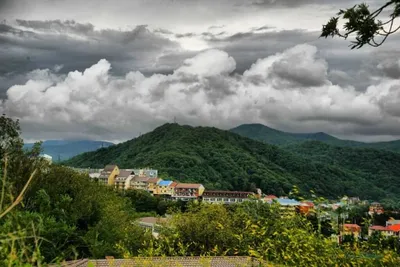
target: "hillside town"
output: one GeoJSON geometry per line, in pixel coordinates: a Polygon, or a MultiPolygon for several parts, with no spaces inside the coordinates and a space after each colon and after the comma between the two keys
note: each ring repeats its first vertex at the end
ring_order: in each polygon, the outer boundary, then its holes
{"type": "MultiPolygon", "coordinates": [[[[356,197],[344,197],[337,202],[327,203],[315,203],[310,200],[299,201],[285,196],[277,196],[269,194],[264,194],[259,188],[254,192],[239,191],[207,190],[202,184],[194,183],[183,183],[171,180],[165,180],[158,177],[158,170],[148,168],[144,169],[121,169],[116,165],[107,165],[102,169],[82,169],[74,168],[75,171],[88,174],[90,178],[102,184],[113,187],[118,190],[143,190],[148,192],[155,197],[161,197],[168,200],[175,201],[179,200],[183,201],[198,200],[207,203],[232,204],[247,201],[260,201],[264,203],[275,203],[279,205],[281,210],[285,212],[297,212],[304,215],[312,214],[316,209],[324,211],[324,219],[332,220],[332,213],[341,208],[349,207],[359,205],[369,206],[368,211],[368,216],[380,215],[384,213],[384,208],[379,202],[373,202],[363,201],[356,197]]],[[[375,233],[379,233],[386,237],[391,236],[396,236],[400,238],[400,220],[391,219],[387,221],[385,226],[379,225],[371,225],[368,229],[368,236],[372,236],[375,233]]],[[[139,219],[139,223],[142,227],[151,229],[154,236],[158,235],[157,228],[163,223],[167,222],[168,218],[147,217],[139,219]]],[[[361,226],[353,223],[343,223],[341,225],[340,236],[350,235],[357,239],[361,238],[361,226]]]]}

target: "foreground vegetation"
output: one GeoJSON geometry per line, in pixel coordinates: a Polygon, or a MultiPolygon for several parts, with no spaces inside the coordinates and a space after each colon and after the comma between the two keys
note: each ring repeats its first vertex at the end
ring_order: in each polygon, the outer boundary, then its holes
{"type": "MultiPolygon", "coordinates": [[[[166,124],[140,137],[114,146],[87,153],[82,154],[69,160],[65,164],[76,167],[84,167],[101,168],[110,163],[116,164],[121,168],[144,167],[151,167],[159,170],[163,178],[169,178],[183,182],[200,182],[208,189],[241,190],[253,190],[257,187],[261,188],[263,192],[279,195],[288,194],[293,184],[299,185],[302,192],[306,195],[312,188],[318,195],[335,199],[342,195],[355,196],[369,200],[381,200],[388,199],[397,200],[400,193],[400,186],[396,186],[400,171],[400,154],[386,151],[357,149],[333,150],[335,158],[356,159],[348,162],[337,160],[333,165],[331,160],[326,162],[312,157],[305,153],[296,153],[296,149],[288,149],[258,142],[227,131],[206,127],[196,127],[182,126],[175,124],[166,124]],[[361,171],[358,159],[362,160],[367,159],[362,165],[368,168],[361,171]]],[[[323,149],[314,149],[313,152],[320,152],[321,158],[324,153],[323,149]]]]}

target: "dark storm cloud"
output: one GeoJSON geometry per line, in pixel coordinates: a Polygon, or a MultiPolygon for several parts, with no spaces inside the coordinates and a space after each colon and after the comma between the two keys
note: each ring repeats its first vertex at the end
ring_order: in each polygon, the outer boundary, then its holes
{"type": "Polygon", "coordinates": [[[1,84],[0,95],[4,97],[4,92],[14,81],[21,81],[20,75],[35,69],[52,68],[56,65],[63,65],[62,73],[84,69],[96,63],[99,59],[106,58],[114,64],[113,73],[122,74],[133,69],[150,69],[159,54],[168,51],[172,51],[179,48],[178,44],[156,34],[147,29],[146,25],[139,25],[131,30],[121,31],[108,29],[102,30],[95,30],[93,25],[78,23],[74,21],[31,21],[17,20],[18,27],[0,23],[0,71],[0,80],[8,81],[1,84]]]}

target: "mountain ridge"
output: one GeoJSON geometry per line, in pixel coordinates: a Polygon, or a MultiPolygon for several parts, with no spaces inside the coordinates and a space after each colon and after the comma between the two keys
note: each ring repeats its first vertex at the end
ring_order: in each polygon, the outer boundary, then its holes
{"type": "MultiPolygon", "coordinates": [[[[400,192],[397,180],[400,175],[400,168],[396,168],[400,163],[400,154],[392,152],[367,149],[342,148],[340,151],[332,150],[338,158],[342,152],[353,157],[368,158],[370,164],[385,164],[386,159],[390,166],[396,166],[393,170],[387,169],[384,174],[373,168],[371,174],[369,168],[356,168],[349,163],[326,164],[321,160],[313,158],[309,155],[302,155],[275,145],[265,144],[239,135],[231,132],[209,127],[201,127],[181,126],[177,124],[164,124],[153,131],[131,140],[106,148],[102,148],[96,151],[84,153],[64,162],[67,166],[101,168],[110,163],[117,164],[120,168],[147,167],[158,169],[163,178],[170,178],[183,182],[196,182],[203,183],[207,189],[240,190],[253,190],[258,186],[266,193],[271,193],[281,195],[287,194],[294,185],[298,185],[303,192],[309,192],[312,188],[318,194],[325,197],[336,198],[343,195],[358,196],[364,199],[381,200],[387,198],[395,200],[400,192]],[[393,181],[394,186],[388,187],[379,182],[379,178],[388,182],[393,181]],[[387,156],[382,158],[380,152],[387,156]]],[[[318,146],[323,145],[332,146],[315,141],[317,145],[316,151],[320,150],[318,146]]]]}
{"type": "Polygon", "coordinates": [[[228,130],[230,131],[248,138],[259,141],[282,146],[313,140],[314,141],[320,141],[334,146],[353,147],[381,149],[396,152],[400,152],[400,140],[377,142],[372,142],[370,143],[350,140],[340,139],[338,138],[323,132],[309,133],[294,133],[281,131],[259,123],[254,123],[252,124],[243,124],[228,130]]]}

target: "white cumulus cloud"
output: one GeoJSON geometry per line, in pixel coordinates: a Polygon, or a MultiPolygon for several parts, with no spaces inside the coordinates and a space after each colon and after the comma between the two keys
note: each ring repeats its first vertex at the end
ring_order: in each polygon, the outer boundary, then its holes
{"type": "Polygon", "coordinates": [[[242,75],[233,73],[236,65],[235,60],[223,51],[215,49],[204,51],[186,61],[170,75],[156,74],[146,77],[141,72],[133,71],[122,77],[112,75],[110,71],[112,66],[105,58],[82,72],[76,71],[63,75],[50,70],[37,70],[30,73],[28,82],[10,87],[7,92],[7,98],[0,106],[2,112],[21,120],[24,136],[29,139],[66,138],[91,138],[113,140],[126,140],[153,129],[163,123],[172,121],[174,117],[183,124],[216,126],[222,128],[229,128],[241,123],[259,122],[285,130],[308,131],[324,131],[343,136],[347,134],[372,135],[400,135],[399,110],[396,105],[400,102],[399,80],[391,78],[384,78],[376,85],[370,86],[363,91],[332,84],[328,78],[328,66],[325,60],[319,56],[316,47],[308,45],[299,45],[256,62],[242,75]]]}

